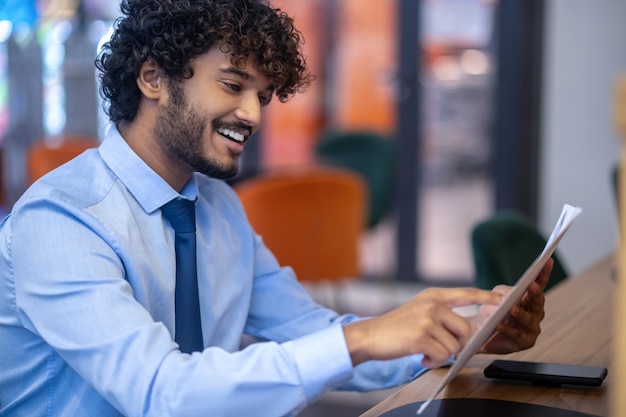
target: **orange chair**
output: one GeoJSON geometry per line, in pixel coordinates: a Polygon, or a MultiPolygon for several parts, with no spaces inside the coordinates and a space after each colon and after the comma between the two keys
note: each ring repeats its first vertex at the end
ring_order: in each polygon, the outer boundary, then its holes
{"type": "Polygon", "coordinates": [[[358,174],[347,170],[330,168],[291,172],[269,173],[242,181],[234,186],[243,204],[251,224],[277,258],[281,265],[292,267],[300,281],[311,283],[332,280],[360,278],[359,257],[359,240],[367,225],[367,184],[358,174]]]}
{"type": "Polygon", "coordinates": [[[96,138],[77,136],[66,136],[57,144],[53,144],[42,140],[32,145],[27,154],[27,180],[30,185],[43,175],[73,158],[88,149],[96,147],[100,144],[96,138]]]}

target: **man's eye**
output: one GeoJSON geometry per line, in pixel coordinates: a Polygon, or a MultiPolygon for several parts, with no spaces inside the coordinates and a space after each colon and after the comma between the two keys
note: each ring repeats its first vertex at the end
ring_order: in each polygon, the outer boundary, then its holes
{"type": "Polygon", "coordinates": [[[241,89],[239,85],[233,84],[226,82],[223,84],[228,88],[236,92],[239,92],[241,89]]]}
{"type": "Polygon", "coordinates": [[[270,103],[271,99],[271,96],[259,95],[259,101],[261,105],[262,106],[266,106],[270,103]]]}

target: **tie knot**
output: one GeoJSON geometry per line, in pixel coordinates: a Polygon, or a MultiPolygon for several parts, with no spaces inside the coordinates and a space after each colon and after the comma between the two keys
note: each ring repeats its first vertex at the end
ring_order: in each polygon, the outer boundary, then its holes
{"type": "Polygon", "coordinates": [[[162,209],[163,214],[169,222],[176,232],[182,233],[189,232],[196,232],[195,221],[195,201],[192,201],[184,199],[177,199],[171,201],[163,206],[162,209]]]}

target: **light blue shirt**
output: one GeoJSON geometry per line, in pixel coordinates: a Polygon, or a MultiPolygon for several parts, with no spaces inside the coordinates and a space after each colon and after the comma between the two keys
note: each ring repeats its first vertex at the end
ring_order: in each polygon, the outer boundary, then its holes
{"type": "Polygon", "coordinates": [[[226,183],[196,174],[181,193],[184,198],[196,199],[198,271],[204,351],[190,355],[181,353],[173,340],[175,269],[174,233],[162,215],[161,206],[180,195],[142,161],[114,128],[98,149],[90,150],[39,180],[20,199],[0,225],[0,416],[185,416],[283,416],[303,408],[326,391],[334,388],[364,390],[382,388],[407,382],[422,372],[420,355],[387,362],[370,362],[352,368],[341,325],[357,319],[351,315],[341,316],[315,303],[288,267],[281,267],[249,224],[237,196],[226,183]],[[263,341],[240,349],[243,333],[263,341]]]}

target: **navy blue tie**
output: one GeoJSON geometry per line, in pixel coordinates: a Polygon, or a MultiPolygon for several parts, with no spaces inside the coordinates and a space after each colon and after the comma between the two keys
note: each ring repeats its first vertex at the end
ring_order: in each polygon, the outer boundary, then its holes
{"type": "Polygon", "coordinates": [[[162,207],[163,214],[175,231],[176,273],[175,302],[175,339],[183,352],[189,353],[203,350],[203,344],[200,314],[196,262],[196,251],[195,202],[182,199],[171,201],[162,207]]]}

